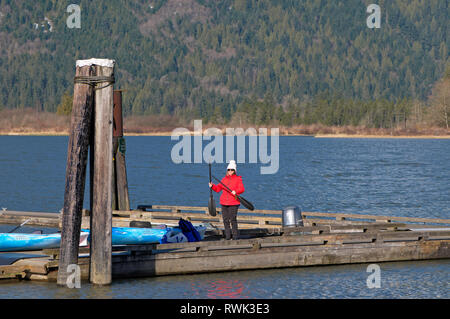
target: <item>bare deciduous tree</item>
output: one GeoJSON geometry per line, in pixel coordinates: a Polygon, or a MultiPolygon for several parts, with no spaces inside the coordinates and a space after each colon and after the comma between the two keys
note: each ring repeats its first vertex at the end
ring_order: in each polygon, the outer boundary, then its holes
{"type": "Polygon", "coordinates": [[[432,94],[430,98],[430,118],[433,123],[439,126],[443,126],[449,129],[450,115],[450,67],[448,67],[444,78],[435,84],[432,94]]]}

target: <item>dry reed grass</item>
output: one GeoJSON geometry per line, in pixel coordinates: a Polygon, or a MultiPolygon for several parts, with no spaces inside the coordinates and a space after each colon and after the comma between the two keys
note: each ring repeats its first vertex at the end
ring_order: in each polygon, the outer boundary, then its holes
{"type": "Polygon", "coordinates": [[[70,123],[70,118],[66,116],[63,116],[48,112],[40,112],[30,108],[23,109],[5,109],[0,111],[0,134],[24,134],[22,135],[33,134],[60,135],[68,134],[70,123]]]}
{"type": "MultiPolygon", "coordinates": [[[[231,127],[236,128],[240,127],[246,130],[249,128],[267,128],[270,135],[270,127],[279,128],[280,135],[303,135],[356,136],[388,136],[405,136],[435,136],[450,137],[450,131],[444,128],[437,127],[419,126],[411,128],[381,129],[383,128],[368,128],[360,126],[336,126],[330,127],[319,124],[305,125],[297,125],[288,127],[276,125],[258,126],[242,123],[242,125],[218,125],[211,123],[203,123],[202,128],[204,130],[210,127],[215,127],[221,130],[225,135],[225,129],[231,127]]],[[[24,109],[5,109],[0,111],[0,134],[5,135],[67,135],[70,127],[70,117],[48,112],[39,112],[30,108],[24,109]]],[[[147,116],[132,116],[124,118],[124,133],[131,135],[135,134],[162,135],[170,135],[175,128],[184,127],[193,131],[193,121],[188,121],[172,115],[151,115],[147,116]]]]}

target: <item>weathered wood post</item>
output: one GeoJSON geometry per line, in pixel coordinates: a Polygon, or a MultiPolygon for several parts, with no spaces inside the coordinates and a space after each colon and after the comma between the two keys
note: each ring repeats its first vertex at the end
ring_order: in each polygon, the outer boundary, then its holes
{"type": "MultiPolygon", "coordinates": [[[[91,221],[91,229],[90,280],[93,284],[106,285],[112,283],[112,254],[111,239],[112,217],[112,176],[113,154],[112,144],[113,126],[113,86],[103,83],[96,84],[95,99],[95,117],[93,167],[93,173],[92,180],[93,184],[91,198],[92,202],[91,221]]],[[[97,60],[96,64],[97,76],[103,76],[105,80],[110,78],[109,84],[113,84],[114,68],[115,61],[111,60],[97,60]]]]}
{"type": "MultiPolygon", "coordinates": [[[[93,106],[94,88],[89,85],[75,81],[70,133],[68,147],[65,188],[64,203],[62,215],[62,228],[59,265],[57,279],[57,285],[66,285],[69,274],[67,272],[69,264],[77,264],[78,260],[79,243],[84,195],[86,168],[86,164],[89,146],[89,142],[91,131],[91,118],[93,106]]],[[[92,66],[80,64],[77,60],[76,69],[76,78],[83,77],[89,77],[95,75],[95,70],[92,66]]]]}
{"type": "Polygon", "coordinates": [[[123,136],[123,126],[122,103],[122,90],[114,90],[114,116],[113,139],[113,148],[114,164],[113,169],[114,173],[113,176],[114,180],[113,184],[114,190],[113,208],[124,211],[129,211],[130,208],[126,168],[125,157],[126,147],[125,140],[123,136]]]}

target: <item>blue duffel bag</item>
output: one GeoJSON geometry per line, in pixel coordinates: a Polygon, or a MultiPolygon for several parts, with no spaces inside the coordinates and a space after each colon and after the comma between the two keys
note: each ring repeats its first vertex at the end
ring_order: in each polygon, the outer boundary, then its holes
{"type": "Polygon", "coordinates": [[[184,235],[186,236],[189,242],[194,242],[201,241],[202,239],[199,232],[198,232],[192,224],[192,223],[188,221],[181,218],[180,217],[179,223],[179,227],[184,235]]]}

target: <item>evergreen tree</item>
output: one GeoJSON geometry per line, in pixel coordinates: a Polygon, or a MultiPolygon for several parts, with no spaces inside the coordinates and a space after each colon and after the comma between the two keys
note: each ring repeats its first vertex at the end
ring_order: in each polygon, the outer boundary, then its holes
{"type": "Polygon", "coordinates": [[[265,124],[275,121],[293,124],[321,123],[327,125],[365,124],[374,127],[389,127],[395,113],[404,112],[413,98],[424,103],[432,93],[431,89],[443,75],[449,59],[450,46],[447,36],[448,2],[437,0],[383,1],[382,29],[369,30],[365,23],[367,15],[359,0],[337,1],[307,0],[303,1],[235,0],[216,1],[198,0],[190,2],[194,8],[186,8],[183,1],[102,0],[96,1],[80,0],[82,29],[69,29],[66,23],[69,0],[16,1],[0,1],[0,32],[3,41],[0,46],[0,105],[9,108],[31,108],[58,113],[67,91],[73,89],[74,64],[77,59],[104,57],[117,60],[116,87],[124,90],[124,115],[160,114],[181,114],[189,119],[200,117],[212,121],[232,121],[234,112],[247,112],[250,123],[265,124]],[[294,99],[287,107],[282,101],[294,99]],[[52,22],[52,33],[46,18],[52,22]]]}

